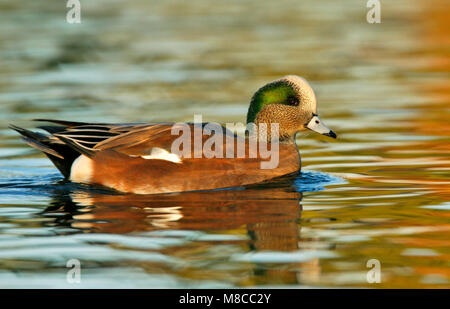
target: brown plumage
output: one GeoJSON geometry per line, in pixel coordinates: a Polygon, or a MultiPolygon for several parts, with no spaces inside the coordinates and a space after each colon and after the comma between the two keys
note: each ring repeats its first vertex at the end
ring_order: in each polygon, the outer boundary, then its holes
{"type": "Polygon", "coordinates": [[[300,77],[288,76],[260,89],[254,96],[249,111],[249,116],[258,128],[263,124],[270,125],[277,122],[280,129],[280,140],[276,140],[269,134],[268,138],[241,137],[220,126],[215,129],[215,142],[211,144],[211,134],[203,132],[206,124],[176,124],[170,123],[140,124],[120,124],[88,123],[40,119],[55,124],[38,127],[47,131],[50,135],[41,134],[14,126],[10,127],[22,135],[24,140],[31,146],[44,152],[67,179],[77,182],[83,182],[103,185],[120,191],[145,194],[203,190],[241,186],[264,181],[300,171],[300,159],[295,140],[295,133],[308,128],[330,136],[336,135],[319,121],[316,114],[316,103],[314,93],[306,81],[300,77]],[[196,140],[193,133],[183,143],[182,152],[176,152],[172,148],[182,134],[183,127],[192,133],[196,130],[200,130],[200,138],[196,140]],[[276,154],[278,163],[269,168],[261,166],[273,159],[276,154]],[[268,156],[262,149],[278,150],[268,156]],[[253,143],[256,139],[259,148],[254,152],[253,143]],[[198,145],[200,140],[200,152],[198,145]]]}

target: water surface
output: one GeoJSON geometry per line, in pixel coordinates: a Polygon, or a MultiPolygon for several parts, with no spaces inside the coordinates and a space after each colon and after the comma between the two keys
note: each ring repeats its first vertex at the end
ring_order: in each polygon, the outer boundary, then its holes
{"type": "Polygon", "coordinates": [[[450,161],[449,22],[449,9],[444,0],[382,2],[382,24],[367,24],[365,1],[278,2],[245,1],[108,1],[82,2],[82,24],[72,25],[65,23],[65,5],[42,0],[38,2],[20,1],[0,3],[0,288],[32,287],[71,288],[88,287],[205,288],[218,287],[354,287],[415,288],[450,287],[450,161]],[[243,122],[251,94],[263,84],[286,74],[298,74],[308,79],[316,90],[321,118],[340,136],[336,141],[313,133],[298,135],[304,173],[267,184],[231,190],[147,196],[124,195],[97,188],[64,182],[52,164],[41,154],[27,146],[7,126],[9,122],[29,128],[33,117],[102,122],[193,121],[193,114],[202,114],[204,121],[243,122]],[[66,280],[68,259],[79,259],[82,266],[82,283],[70,285],[66,280]],[[382,271],[381,284],[367,283],[367,260],[379,259],[382,271]]]}

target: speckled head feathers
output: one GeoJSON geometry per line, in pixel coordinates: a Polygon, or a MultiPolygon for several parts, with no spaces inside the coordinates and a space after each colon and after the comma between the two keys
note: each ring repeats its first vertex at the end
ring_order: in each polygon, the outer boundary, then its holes
{"type": "Polygon", "coordinates": [[[289,139],[294,136],[299,131],[306,129],[306,125],[313,117],[317,113],[316,102],[316,98],[313,90],[309,84],[304,78],[294,75],[288,75],[267,84],[259,89],[252,97],[247,116],[247,123],[253,123],[258,124],[263,123],[269,124],[278,123],[280,138],[285,139],[289,139]]]}
{"type": "Polygon", "coordinates": [[[316,113],[316,98],[313,89],[304,78],[294,75],[288,75],[271,82],[258,89],[252,97],[247,116],[247,122],[254,122],[259,112],[266,106],[272,104],[280,104],[288,106],[294,106],[298,108],[298,112],[308,114],[316,113]]]}

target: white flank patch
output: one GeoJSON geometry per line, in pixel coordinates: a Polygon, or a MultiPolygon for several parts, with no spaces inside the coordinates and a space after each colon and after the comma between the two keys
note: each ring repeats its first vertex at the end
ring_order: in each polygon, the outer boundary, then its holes
{"type": "Polygon", "coordinates": [[[164,149],[157,147],[153,147],[150,155],[141,156],[141,158],[146,159],[157,159],[169,161],[176,163],[181,163],[182,161],[180,157],[178,155],[171,153],[164,149]]]}
{"type": "Polygon", "coordinates": [[[71,181],[75,182],[90,183],[93,173],[92,160],[87,157],[83,155],[81,155],[74,161],[71,168],[70,179],[71,181]]]}

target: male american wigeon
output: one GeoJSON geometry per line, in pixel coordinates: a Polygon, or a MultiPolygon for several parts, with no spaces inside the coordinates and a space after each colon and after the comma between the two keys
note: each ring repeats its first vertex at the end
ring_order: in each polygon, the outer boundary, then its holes
{"type": "Polygon", "coordinates": [[[316,98],[313,90],[306,80],[298,76],[290,75],[271,82],[260,88],[252,97],[247,115],[247,124],[254,124],[254,128],[266,128],[263,134],[240,136],[223,127],[213,130],[206,124],[191,123],[187,124],[162,123],[144,124],[119,124],[91,123],[38,119],[56,124],[38,127],[51,134],[47,135],[12,126],[29,145],[44,152],[68,181],[84,183],[98,184],[124,192],[146,194],[203,190],[242,186],[259,182],[300,171],[301,166],[299,153],[295,141],[295,133],[308,129],[335,138],[336,134],[325,126],[318,117],[316,107],[316,98]],[[270,159],[264,149],[277,150],[269,154],[276,157],[272,165],[262,166],[270,159]],[[179,142],[181,133],[186,133],[186,129],[192,133],[183,143],[179,142]],[[173,152],[175,143],[179,144],[180,152],[173,152]],[[255,152],[253,148],[255,139],[258,145],[255,152]],[[200,142],[200,154],[197,146],[200,142]],[[240,150],[238,145],[245,145],[240,150]]]}

